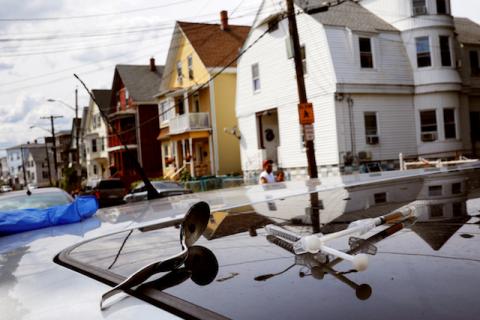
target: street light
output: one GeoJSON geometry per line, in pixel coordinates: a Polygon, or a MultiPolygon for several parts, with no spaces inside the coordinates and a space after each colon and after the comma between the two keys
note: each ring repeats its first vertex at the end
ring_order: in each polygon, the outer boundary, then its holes
{"type": "Polygon", "coordinates": [[[32,129],[36,128],[41,129],[51,134],[53,133],[49,130],[45,128],[39,126],[33,125],[28,128],[30,129],[32,129]]]}
{"type": "Polygon", "coordinates": [[[50,98],[46,100],[49,102],[53,102],[51,103],[57,102],[65,106],[74,111],[75,111],[75,118],[74,123],[75,127],[76,151],[76,158],[78,166],[80,166],[80,160],[79,139],[79,129],[80,129],[77,121],[78,117],[78,89],[75,89],[75,107],[74,107],[60,99],[56,99],[50,98]]]}

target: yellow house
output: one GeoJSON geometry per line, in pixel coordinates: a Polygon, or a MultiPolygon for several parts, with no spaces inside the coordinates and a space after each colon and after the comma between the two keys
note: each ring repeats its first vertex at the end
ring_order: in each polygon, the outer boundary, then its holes
{"type": "Polygon", "coordinates": [[[221,14],[221,24],[213,24],[177,22],[171,42],[158,98],[160,119],[160,133],[159,138],[162,148],[162,163],[165,175],[173,178],[178,176],[181,171],[188,170],[193,177],[228,174],[241,172],[239,141],[240,137],[238,132],[235,111],[236,83],[236,58],[249,32],[250,27],[229,25],[227,14],[224,10],[221,14]],[[223,68],[226,68],[221,74],[217,75],[223,68]]]}

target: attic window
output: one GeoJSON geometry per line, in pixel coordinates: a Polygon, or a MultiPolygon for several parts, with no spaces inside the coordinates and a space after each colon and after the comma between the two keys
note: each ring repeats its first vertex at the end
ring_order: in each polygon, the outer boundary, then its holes
{"type": "Polygon", "coordinates": [[[182,62],[180,61],[178,61],[176,65],[177,81],[180,85],[183,81],[182,66],[182,62]]]}
{"type": "Polygon", "coordinates": [[[187,59],[188,65],[188,71],[189,79],[192,80],[194,79],[193,61],[193,59],[192,55],[189,55],[187,59]]]}

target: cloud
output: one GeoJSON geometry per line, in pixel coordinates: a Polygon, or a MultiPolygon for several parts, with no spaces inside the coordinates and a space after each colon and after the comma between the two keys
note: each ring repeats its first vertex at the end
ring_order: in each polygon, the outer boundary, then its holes
{"type": "Polygon", "coordinates": [[[13,69],[14,65],[13,64],[1,63],[0,64],[0,72],[2,71],[9,70],[13,69]]]}

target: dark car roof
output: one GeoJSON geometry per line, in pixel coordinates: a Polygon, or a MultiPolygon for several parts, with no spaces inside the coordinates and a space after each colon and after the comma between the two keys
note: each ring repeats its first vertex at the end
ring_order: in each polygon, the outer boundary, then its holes
{"type": "MultiPolygon", "coordinates": [[[[474,171],[443,173],[424,177],[413,176],[398,180],[389,180],[343,188],[334,188],[316,193],[321,203],[318,216],[310,207],[311,195],[304,194],[268,200],[227,208],[213,212],[204,236],[194,245],[197,270],[156,275],[130,294],[178,314],[201,318],[224,317],[238,319],[336,318],[341,319],[402,319],[411,318],[434,319],[473,319],[480,310],[478,299],[480,256],[479,228],[480,190],[480,172],[474,171]],[[301,236],[319,232],[327,234],[347,228],[348,224],[359,219],[373,218],[389,213],[408,209],[415,213],[415,218],[378,228],[365,235],[362,247],[376,254],[369,257],[369,268],[363,272],[354,271],[351,264],[325,255],[294,255],[289,244],[267,235],[264,225],[276,224],[301,236]],[[441,186],[441,195],[437,194],[437,186],[441,186]]],[[[180,251],[178,221],[156,226],[127,230],[75,245],[61,253],[62,264],[110,285],[121,281],[146,264],[164,259],[180,251]]],[[[351,248],[348,237],[329,242],[336,249],[357,252],[351,248]]],[[[266,190],[280,190],[290,187],[288,183],[269,186],[266,190]]],[[[251,189],[252,197],[258,196],[261,192],[257,187],[251,189]]]]}

